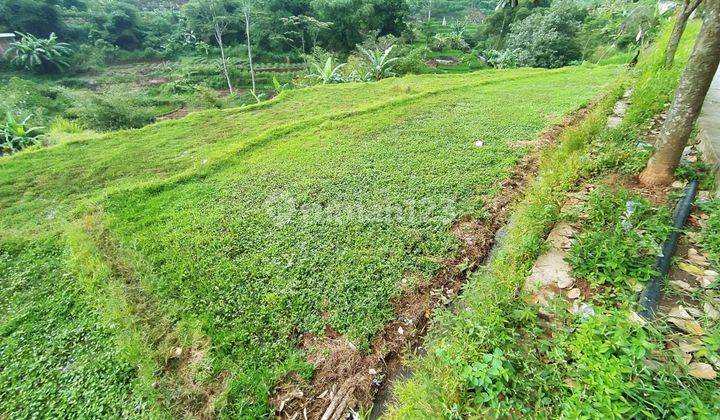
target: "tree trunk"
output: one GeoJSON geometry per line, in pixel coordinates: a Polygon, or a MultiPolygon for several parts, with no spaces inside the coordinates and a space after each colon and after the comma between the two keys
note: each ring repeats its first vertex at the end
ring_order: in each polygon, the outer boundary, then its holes
{"type": "Polygon", "coordinates": [[[685,0],[682,8],[678,11],[675,24],[667,48],[665,58],[665,65],[668,69],[672,66],[677,49],[687,24],[689,18],[703,0],[685,0]]]}
{"type": "Polygon", "coordinates": [[[682,77],[656,146],[657,150],[640,177],[641,182],[646,185],[667,185],[673,181],[673,174],[679,163],[685,147],[703,104],[705,97],[720,63],[720,0],[710,0],[706,3],[706,7],[703,25],[694,48],[682,77]]]}
{"type": "Polygon", "coordinates": [[[215,37],[220,49],[222,62],[223,70],[227,83],[230,95],[234,94],[227,66],[227,61],[224,52],[223,37],[222,39],[223,30],[218,22],[215,22],[215,37]]]}
{"type": "Polygon", "coordinates": [[[248,55],[250,75],[251,75],[252,87],[252,92],[257,101],[256,86],[255,75],[252,54],[251,46],[250,29],[250,21],[249,12],[246,7],[244,11],[245,20],[246,28],[246,35],[248,55]]]}

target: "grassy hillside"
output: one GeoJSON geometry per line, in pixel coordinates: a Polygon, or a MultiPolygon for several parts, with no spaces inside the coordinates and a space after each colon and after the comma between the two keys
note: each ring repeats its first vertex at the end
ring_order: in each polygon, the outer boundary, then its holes
{"type": "Polygon", "coordinates": [[[307,377],[312,371],[298,346],[301,333],[323,334],[327,326],[363,348],[393,315],[392,297],[432,276],[459,245],[448,229],[461,215],[485,216],[484,203],[499,193],[501,184],[541,130],[594,98],[618,73],[617,67],[578,68],[549,71],[526,69],[482,72],[463,76],[418,76],[373,83],[318,87],[286,92],[270,102],[243,109],[201,113],[137,130],[76,139],[50,148],[29,151],[0,160],[0,349],[0,412],[13,417],[41,412],[126,415],[199,414],[216,410],[219,415],[255,417],[267,414],[269,394],[276,382],[291,370],[307,377]]]}
{"type": "MultiPolygon", "coordinates": [[[[607,178],[635,175],[644,168],[649,155],[636,145],[644,141],[653,117],[668,105],[689,57],[700,27],[699,20],[688,24],[673,68],[664,68],[664,55],[671,29],[668,24],[655,45],[644,51],[631,79],[615,86],[619,97],[628,85],[633,88],[629,110],[618,128],[608,128],[607,117],[616,102],[613,97],[601,104],[580,127],[565,134],[561,146],[545,157],[539,175],[516,210],[502,247],[488,264],[470,277],[456,311],[445,309],[436,314],[424,346],[425,353],[408,363],[414,375],[394,388],[396,401],[385,417],[392,419],[421,418],[491,418],[504,416],[542,418],[712,418],[718,411],[718,390],[716,382],[697,380],[687,375],[683,363],[679,369],[670,362],[657,369],[650,367],[648,354],[662,354],[671,350],[662,339],[675,334],[664,328],[662,318],[645,329],[628,321],[639,293],[628,286],[621,292],[606,289],[587,301],[595,314],[587,323],[583,315],[572,314],[569,303],[560,299],[556,311],[529,303],[523,286],[536,260],[547,248],[546,237],[555,222],[576,220],[580,215],[570,216],[561,208],[579,184],[591,185],[607,178]]],[[[638,263],[624,248],[611,245],[609,229],[604,227],[598,233],[600,247],[638,263]]],[[[594,270],[626,266],[616,263],[600,264],[584,262],[594,270]]],[[[598,208],[611,208],[612,194],[598,199],[598,208]]],[[[643,216],[643,230],[650,230],[651,216],[643,216]]],[[[589,254],[594,258],[607,258],[594,248],[589,254]]],[[[651,254],[647,270],[654,270],[655,256],[651,254]]],[[[620,205],[623,213],[629,200],[622,199],[620,205]]],[[[622,272],[622,282],[633,278],[622,272]]],[[[717,342],[717,332],[708,342],[717,342]]],[[[659,243],[667,236],[663,230],[659,243]]],[[[621,218],[613,214],[613,223],[621,218]]],[[[661,229],[669,224],[663,219],[661,229]]]]}

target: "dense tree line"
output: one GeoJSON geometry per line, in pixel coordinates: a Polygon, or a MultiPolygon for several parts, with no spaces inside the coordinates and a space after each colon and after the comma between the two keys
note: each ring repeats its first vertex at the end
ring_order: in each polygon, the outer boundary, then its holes
{"type": "Polygon", "coordinates": [[[131,55],[134,59],[174,57],[230,47],[246,48],[267,61],[301,60],[317,46],[345,57],[370,37],[392,36],[398,42],[411,47],[395,50],[420,57],[426,54],[411,49],[418,47],[438,50],[458,50],[498,67],[526,66],[543,67],[558,67],[585,60],[598,61],[618,53],[636,50],[657,27],[659,15],[655,0],[262,0],[150,0],[3,0],[0,4],[0,31],[12,31],[44,38],[54,33],[60,41],[71,44],[76,52],[76,61],[89,65],[131,55]],[[217,24],[222,21],[222,40],[218,39],[217,24]]]}

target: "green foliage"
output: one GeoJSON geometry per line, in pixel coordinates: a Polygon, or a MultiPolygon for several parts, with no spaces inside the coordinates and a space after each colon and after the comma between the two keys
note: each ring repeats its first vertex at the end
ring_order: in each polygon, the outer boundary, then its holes
{"type": "MultiPolygon", "coordinates": [[[[118,267],[115,278],[87,275],[99,285],[132,282],[131,291],[150,295],[159,312],[180,324],[178,332],[193,326],[210,345],[199,378],[205,386],[227,371],[226,383],[216,405],[216,415],[237,418],[256,418],[269,415],[268,399],[275,384],[292,371],[309,378],[312,368],[298,347],[298,333],[322,333],[327,324],[363,349],[394,315],[392,301],[414,282],[430,278],[458,246],[449,228],[459,216],[484,214],[484,204],[498,194],[502,182],[528,149],[515,142],[537,136],[552,120],[547,115],[562,115],[588,102],[600,86],[615,78],[615,68],[572,68],[550,71],[530,69],[480,72],[468,75],[410,76],[366,84],[323,85],[288,91],[273,100],[239,109],[193,113],[181,120],[166,121],[137,130],[89,136],[0,162],[0,231],[31,237],[35,231],[64,230],[69,223],[90,210],[124,257],[105,251],[97,253],[98,266],[118,267]],[[48,218],[48,202],[56,212],[53,220],[48,218]],[[485,140],[482,149],[475,146],[478,137],[485,140]]],[[[167,406],[180,391],[161,367],[154,371],[171,384],[167,406]]],[[[74,249],[71,257],[81,269],[93,261],[74,249]]],[[[152,350],[158,331],[150,328],[142,330],[152,350]]],[[[92,245],[95,239],[79,238],[72,242],[92,245]]],[[[104,296],[92,290],[90,297],[104,296]]]]}
{"type": "Polygon", "coordinates": [[[121,92],[111,92],[104,95],[92,97],[88,106],[81,108],[77,111],[80,120],[84,126],[96,131],[108,131],[132,128],[140,128],[152,122],[155,117],[155,111],[144,106],[140,100],[121,92]]]}
{"type": "Polygon", "coordinates": [[[66,29],[61,19],[61,14],[56,1],[34,0],[3,0],[0,4],[0,32],[10,32],[15,31],[30,34],[39,37],[47,37],[52,33],[58,33],[63,34],[66,29]]]}
{"type": "Polygon", "coordinates": [[[72,52],[67,43],[59,42],[55,33],[51,33],[48,39],[38,38],[30,34],[17,33],[21,36],[21,39],[11,44],[6,54],[11,57],[11,63],[16,66],[31,70],[45,73],[58,72],[69,66],[68,58],[72,52]]]}
{"type": "Polygon", "coordinates": [[[717,198],[706,203],[701,204],[701,209],[709,215],[707,223],[702,232],[701,239],[703,250],[709,254],[710,258],[716,266],[720,266],[720,199],[717,198]]]}
{"type": "Polygon", "coordinates": [[[613,192],[605,188],[599,188],[591,193],[587,204],[582,212],[588,214],[582,225],[582,232],[574,242],[568,254],[568,261],[573,269],[573,274],[576,278],[588,280],[595,285],[610,284],[621,287],[640,282],[645,282],[658,274],[655,267],[657,257],[661,251],[662,244],[671,230],[669,212],[654,209],[647,200],[623,190],[613,192]]]}
{"type": "Polygon", "coordinates": [[[320,39],[331,49],[342,51],[350,51],[363,40],[364,34],[374,30],[379,30],[381,35],[392,34],[398,36],[406,29],[406,17],[409,12],[408,6],[405,0],[315,0],[310,3],[316,16],[320,21],[332,22],[330,28],[320,34],[320,39]]]}
{"type": "Polygon", "coordinates": [[[395,76],[393,69],[393,63],[397,61],[398,57],[392,57],[389,55],[393,52],[394,45],[392,45],[383,51],[379,50],[369,50],[359,46],[360,51],[366,58],[369,69],[365,79],[377,81],[387,77],[395,76]]]}
{"type": "Polygon", "coordinates": [[[328,56],[324,63],[313,61],[309,61],[309,73],[306,77],[315,79],[323,84],[338,83],[343,81],[342,75],[340,71],[347,63],[343,63],[336,65],[334,64],[332,56],[328,56]]]}
{"type": "Polygon", "coordinates": [[[88,301],[77,279],[67,267],[65,248],[62,239],[56,237],[20,240],[12,240],[3,234],[0,244],[0,272],[3,276],[0,291],[0,406],[0,412],[18,418],[31,418],[39,415],[58,418],[77,417],[135,417],[147,415],[148,408],[144,400],[134,393],[134,382],[137,376],[137,367],[125,360],[114,344],[110,328],[100,320],[88,301]]]}
{"type": "Polygon", "coordinates": [[[39,131],[43,127],[31,127],[27,124],[31,117],[31,115],[20,121],[15,118],[12,113],[7,112],[4,123],[0,127],[0,156],[12,154],[21,150],[38,142],[39,131]]]}
{"type": "Polygon", "coordinates": [[[59,133],[68,134],[76,134],[81,132],[85,129],[76,121],[69,120],[65,118],[61,117],[57,117],[52,123],[49,128],[49,132],[53,134],[59,133]]]}
{"type": "Polygon", "coordinates": [[[565,66],[581,58],[581,50],[576,39],[576,35],[582,22],[584,11],[571,1],[555,2],[552,7],[546,11],[535,13],[520,21],[513,24],[508,37],[506,47],[515,56],[514,61],[518,66],[554,68],[565,66]]]}
{"type": "Polygon", "coordinates": [[[52,83],[39,82],[13,77],[5,83],[0,83],[0,116],[11,112],[17,115],[34,115],[34,119],[41,125],[49,124],[55,116],[63,113],[78,100],[66,89],[59,87],[52,83]]]}

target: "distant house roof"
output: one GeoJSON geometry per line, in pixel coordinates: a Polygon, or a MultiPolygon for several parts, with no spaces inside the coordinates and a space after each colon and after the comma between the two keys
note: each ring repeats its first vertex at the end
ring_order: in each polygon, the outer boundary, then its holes
{"type": "Polygon", "coordinates": [[[0,33],[0,39],[5,38],[15,38],[15,34],[13,33],[0,33]]]}

